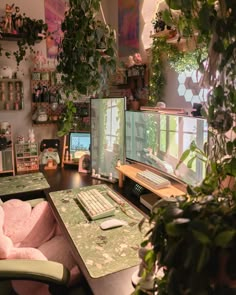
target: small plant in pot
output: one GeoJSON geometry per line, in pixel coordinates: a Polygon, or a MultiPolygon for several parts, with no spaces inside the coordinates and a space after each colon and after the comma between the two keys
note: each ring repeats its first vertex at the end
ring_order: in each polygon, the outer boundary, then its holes
{"type": "MultiPolygon", "coordinates": [[[[182,13],[180,25],[183,31],[183,25],[187,26],[186,32],[198,31],[197,46],[208,45],[208,55],[206,60],[199,61],[199,67],[203,73],[203,83],[209,87],[209,93],[207,101],[203,106],[202,114],[207,120],[209,128],[209,142],[206,151],[199,150],[195,142],[183,153],[179,165],[184,161],[190,169],[195,159],[199,158],[206,163],[206,176],[198,186],[187,186],[185,195],[159,201],[153,208],[149,221],[152,226],[141,246],[152,245],[146,256],[147,272],[156,265],[164,270],[164,276],[156,280],[156,287],[159,295],[195,295],[210,294],[219,295],[235,294],[236,280],[236,189],[235,181],[236,177],[236,98],[235,79],[236,57],[236,26],[235,22],[236,12],[236,1],[190,1],[172,0],[168,3],[171,9],[181,9],[182,13]]],[[[135,292],[139,294],[140,290],[138,286],[135,292]]]]}
{"type": "MultiPolygon", "coordinates": [[[[4,55],[8,58],[14,57],[18,66],[28,54],[29,49],[30,53],[34,53],[34,47],[37,42],[41,40],[46,38],[49,34],[48,29],[48,25],[41,19],[32,19],[24,14],[20,17],[21,23],[16,34],[8,34],[6,35],[17,36],[19,37],[17,43],[18,49],[13,51],[5,50],[3,48],[0,43],[0,56],[4,55]]],[[[3,38],[5,38],[5,34],[3,34],[3,38]]]]}

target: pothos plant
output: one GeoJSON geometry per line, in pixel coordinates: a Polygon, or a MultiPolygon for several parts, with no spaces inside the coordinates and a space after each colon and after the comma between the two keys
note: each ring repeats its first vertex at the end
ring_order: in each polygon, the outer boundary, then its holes
{"type": "Polygon", "coordinates": [[[168,43],[166,37],[154,37],[153,42],[151,48],[152,59],[151,68],[151,74],[149,86],[150,93],[149,102],[150,105],[154,105],[163,98],[165,86],[166,86],[165,67],[167,64],[179,74],[186,71],[191,71],[199,69],[199,61],[206,58],[207,52],[206,47],[199,47],[192,51],[188,51],[184,52],[179,50],[174,44],[168,43]]]}
{"type": "MultiPolygon", "coordinates": [[[[34,47],[37,42],[45,38],[51,34],[48,31],[48,25],[41,19],[32,19],[24,14],[23,13],[21,20],[21,25],[18,30],[18,32],[14,35],[19,37],[17,43],[18,49],[13,51],[5,50],[4,51],[4,47],[0,44],[0,56],[4,55],[8,58],[14,57],[16,61],[17,66],[21,65],[20,64],[28,54],[29,49],[30,53],[34,53],[34,47]]],[[[4,39],[4,33],[2,33],[3,37],[4,39]]]]}
{"type": "MultiPolygon", "coordinates": [[[[197,46],[207,45],[208,51],[207,59],[199,61],[199,67],[203,73],[203,79],[204,87],[209,87],[209,95],[203,109],[203,114],[209,125],[209,142],[207,151],[200,151],[196,144],[192,143],[182,156],[179,166],[185,161],[190,168],[194,162],[193,158],[198,157],[206,162],[206,175],[202,182],[195,186],[187,185],[186,194],[159,201],[154,207],[149,221],[151,228],[141,246],[152,245],[146,256],[147,274],[155,266],[163,268],[164,276],[156,280],[156,287],[159,295],[167,295],[234,294],[236,286],[236,189],[235,181],[236,177],[236,129],[235,125],[236,113],[236,86],[235,82],[236,68],[236,2],[229,0],[210,1],[206,0],[199,1],[191,0],[168,0],[169,8],[181,10],[181,15],[179,21],[179,34],[183,31],[191,36],[194,32],[198,32],[197,46]]],[[[140,291],[138,286],[136,293],[140,291]]]]}
{"type": "Polygon", "coordinates": [[[62,75],[62,81],[67,91],[77,91],[78,95],[78,101],[81,95],[94,96],[102,96],[108,84],[109,75],[115,72],[117,56],[116,51],[116,43],[114,31],[109,25],[97,18],[98,11],[101,7],[101,1],[99,0],[92,1],[88,0],[69,0],[69,7],[65,14],[65,18],[61,26],[64,35],[62,40],[58,57],[58,64],[57,69],[62,75]]]}

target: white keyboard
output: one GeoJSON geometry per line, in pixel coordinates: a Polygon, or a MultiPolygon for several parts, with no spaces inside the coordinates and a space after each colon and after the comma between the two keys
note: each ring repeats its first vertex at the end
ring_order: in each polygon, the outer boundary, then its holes
{"type": "Polygon", "coordinates": [[[149,170],[145,170],[137,172],[136,177],[152,187],[152,188],[157,189],[158,189],[170,186],[171,185],[170,181],[159,175],[149,170]]]}
{"type": "Polygon", "coordinates": [[[115,213],[115,206],[108,201],[97,189],[89,189],[91,190],[82,191],[78,193],[77,198],[83,208],[87,213],[89,215],[90,219],[94,220],[114,215],[115,213]]]}

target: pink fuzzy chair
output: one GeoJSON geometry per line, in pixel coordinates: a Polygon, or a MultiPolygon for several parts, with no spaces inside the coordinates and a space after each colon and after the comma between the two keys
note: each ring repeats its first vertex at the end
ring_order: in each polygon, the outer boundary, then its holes
{"type": "MultiPolygon", "coordinates": [[[[51,294],[47,285],[53,283],[72,285],[79,281],[79,270],[70,252],[66,241],[58,229],[56,221],[47,202],[43,201],[37,204],[33,209],[28,202],[15,199],[4,202],[0,208],[0,269],[5,266],[9,269],[9,264],[13,269],[13,275],[12,285],[15,291],[21,295],[44,295],[51,294]],[[39,282],[16,280],[14,279],[22,278],[22,273],[26,279],[40,280],[39,282]],[[52,270],[53,274],[47,274],[48,270],[52,270]],[[47,282],[47,284],[40,282],[47,282]]],[[[9,273],[6,273],[6,278],[8,278],[9,273]]]]}

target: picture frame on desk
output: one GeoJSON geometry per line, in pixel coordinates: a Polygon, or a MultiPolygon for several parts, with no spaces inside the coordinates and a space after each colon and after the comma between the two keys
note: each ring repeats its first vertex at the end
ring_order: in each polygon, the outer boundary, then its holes
{"type": "Polygon", "coordinates": [[[91,164],[91,160],[90,155],[86,154],[84,155],[83,156],[79,158],[78,168],[78,172],[83,173],[89,173],[90,171],[91,164]]]}

